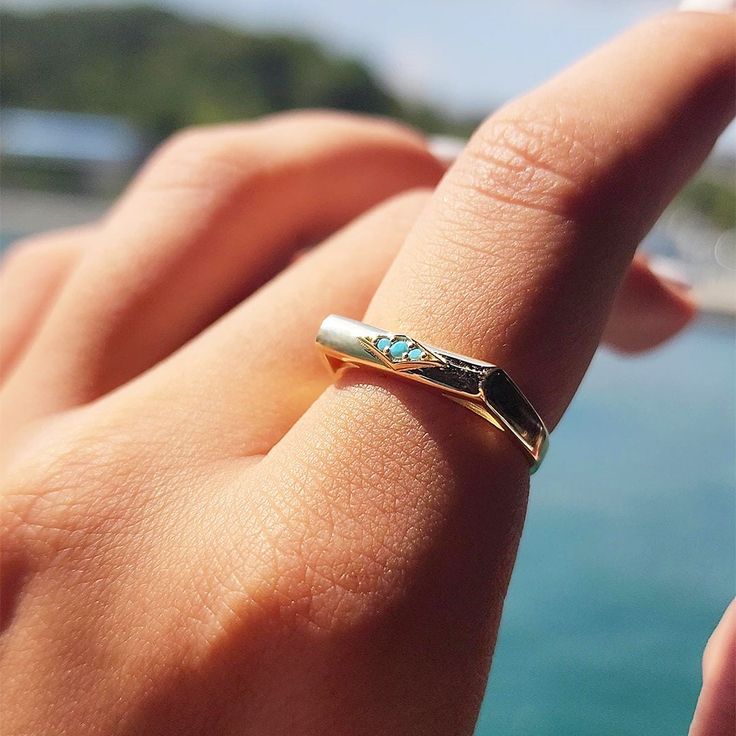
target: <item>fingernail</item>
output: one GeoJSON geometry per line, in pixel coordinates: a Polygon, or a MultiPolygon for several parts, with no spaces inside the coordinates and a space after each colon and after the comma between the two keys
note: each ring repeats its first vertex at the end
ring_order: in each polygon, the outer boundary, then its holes
{"type": "Polygon", "coordinates": [[[681,11],[693,11],[717,13],[730,13],[736,10],[736,0],[682,0],[677,8],[681,11]]]}
{"type": "Polygon", "coordinates": [[[451,165],[458,157],[465,147],[467,141],[461,138],[452,136],[437,135],[429,137],[427,143],[429,151],[442,163],[447,166],[451,165]]]}

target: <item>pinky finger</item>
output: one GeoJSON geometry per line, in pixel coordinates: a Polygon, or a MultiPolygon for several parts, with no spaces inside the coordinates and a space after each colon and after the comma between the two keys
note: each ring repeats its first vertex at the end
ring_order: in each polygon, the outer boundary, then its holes
{"type": "Polygon", "coordinates": [[[30,343],[68,277],[80,259],[94,231],[93,225],[54,232],[19,241],[11,246],[0,267],[0,380],[4,380],[30,343]]]}
{"type": "Polygon", "coordinates": [[[686,288],[658,275],[642,255],[637,255],[628,270],[619,289],[603,335],[603,341],[610,347],[622,353],[637,353],[654,348],[680,332],[697,315],[697,309],[686,288]]]}

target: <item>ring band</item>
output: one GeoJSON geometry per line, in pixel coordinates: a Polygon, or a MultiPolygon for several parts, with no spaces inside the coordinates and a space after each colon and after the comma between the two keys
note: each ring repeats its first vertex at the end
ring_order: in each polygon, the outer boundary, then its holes
{"type": "Polygon", "coordinates": [[[322,323],[315,341],[333,373],[350,366],[364,366],[387,372],[438,389],[443,395],[477,414],[502,431],[509,433],[523,449],[531,465],[532,474],[538,468],[548,447],[548,432],[542,420],[527,399],[505,371],[495,365],[452,353],[418,341],[403,334],[392,333],[345,317],[330,314],[322,323]]]}

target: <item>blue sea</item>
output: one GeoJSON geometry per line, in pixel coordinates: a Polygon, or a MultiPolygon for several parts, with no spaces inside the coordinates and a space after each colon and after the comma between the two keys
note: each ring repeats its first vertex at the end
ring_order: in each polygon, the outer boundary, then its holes
{"type": "Polygon", "coordinates": [[[686,734],[699,689],[701,656],[705,642],[733,594],[736,571],[734,541],[736,473],[736,357],[733,323],[701,320],[673,342],[643,357],[626,358],[602,351],[597,355],[577,397],[552,438],[550,451],[541,470],[533,478],[528,518],[506,604],[490,681],[476,732],[478,736],[668,736],[686,734]]]}

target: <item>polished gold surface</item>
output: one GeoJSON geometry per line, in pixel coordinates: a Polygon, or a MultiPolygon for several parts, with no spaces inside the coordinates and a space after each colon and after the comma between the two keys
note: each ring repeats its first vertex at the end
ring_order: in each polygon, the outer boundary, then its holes
{"type": "Polygon", "coordinates": [[[452,353],[416,340],[406,335],[389,332],[354,320],[331,314],[323,321],[315,341],[333,373],[351,366],[364,366],[387,372],[437,389],[446,397],[479,415],[498,429],[509,434],[522,449],[530,462],[532,473],[539,467],[548,446],[548,432],[542,420],[518,387],[502,369],[492,364],[452,353]]]}

